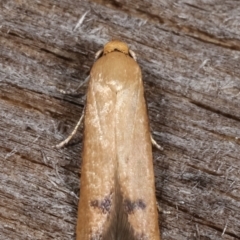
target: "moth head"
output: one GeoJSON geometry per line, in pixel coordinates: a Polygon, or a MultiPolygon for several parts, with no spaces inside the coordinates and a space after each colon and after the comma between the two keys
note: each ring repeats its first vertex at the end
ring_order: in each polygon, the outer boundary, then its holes
{"type": "Polygon", "coordinates": [[[104,55],[105,55],[112,52],[117,51],[125,54],[130,56],[131,57],[136,61],[137,60],[136,55],[132,50],[130,50],[127,44],[121,41],[117,40],[113,40],[105,44],[104,48],[100,50],[95,54],[95,58],[97,59],[104,55]]]}

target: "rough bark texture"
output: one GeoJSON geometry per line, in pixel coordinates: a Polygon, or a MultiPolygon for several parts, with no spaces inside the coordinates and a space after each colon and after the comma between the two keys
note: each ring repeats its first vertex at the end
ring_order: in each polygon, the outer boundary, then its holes
{"type": "Polygon", "coordinates": [[[158,202],[162,210],[159,220],[163,240],[208,239],[240,239],[240,67],[239,63],[240,53],[240,2],[232,0],[169,1],[157,0],[102,1],[50,0],[33,1],[27,0],[1,0],[0,5],[0,153],[0,240],[30,240],[37,239],[74,240],[75,235],[81,159],[82,129],[75,138],[75,143],[66,148],[57,150],[50,147],[68,136],[80,117],[84,103],[84,88],[80,89],[81,97],[78,99],[60,94],[57,89],[75,89],[87,76],[94,59],[94,54],[105,43],[113,38],[121,39],[128,43],[137,54],[139,63],[142,68],[153,136],[164,148],[163,152],[154,149],[154,163],[156,179],[156,191],[158,202]]]}

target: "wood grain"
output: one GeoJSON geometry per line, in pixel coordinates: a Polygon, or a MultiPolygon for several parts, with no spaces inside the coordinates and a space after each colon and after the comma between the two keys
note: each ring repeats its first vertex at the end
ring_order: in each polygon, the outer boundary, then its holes
{"type": "Polygon", "coordinates": [[[117,38],[127,42],[136,53],[142,70],[152,129],[154,138],[165,148],[164,153],[154,149],[154,163],[156,179],[156,191],[158,202],[162,210],[160,217],[161,234],[163,240],[208,239],[224,239],[231,240],[240,239],[240,81],[239,53],[240,43],[239,1],[210,0],[206,1],[164,1],[160,0],[142,1],[85,1],[63,0],[55,1],[1,0],[0,8],[0,142],[0,239],[9,240],[44,239],[75,240],[75,232],[79,191],[79,171],[81,162],[82,130],[75,138],[74,144],[61,150],[52,149],[51,146],[57,144],[69,134],[80,117],[83,108],[85,88],[80,89],[80,99],[64,96],[57,91],[58,88],[75,89],[86,78],[93,63],[95,52],[111,39],[117,38]],[[79,19],[81,24],[75,29],[79,19]]]}

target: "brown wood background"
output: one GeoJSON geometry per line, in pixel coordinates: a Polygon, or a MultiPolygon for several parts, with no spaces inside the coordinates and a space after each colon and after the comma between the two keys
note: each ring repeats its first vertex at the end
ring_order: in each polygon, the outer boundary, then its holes
{"type": "Polygon", "coordinates": [[[64,96],[57,91],[58,88],[75,89],[87,76],[94,60],[94,53],[112,38],[118,38],[128,43],[137,54],[139,63],[142,69],[154,138],[165,148],[164,153],[154,149],[154,161],[157,199],[162,211],[159,218],[162,240],[172,240],[199,239],[203,240],[232,239],[240,239],[240,67],[240,1],[206,0],[195,1],[191,0],[168,1],[158,0],[130,0],[126,1],[112,0],[81,0],[43,0],[39,1],[25,0],[0,0],[0,240],[38,240],[42,239],[69,240],[75,239],[75,231],[79,186],[82,138],[82,130],[79,131],[72,144],[67,148],[58,150],[50,148],[67,137],[77,122],[83,109],[85,88],[80,89],[80,99],[64,96]],[[84,20],[78,28],[74,29],[79,20],[84,20]]]}

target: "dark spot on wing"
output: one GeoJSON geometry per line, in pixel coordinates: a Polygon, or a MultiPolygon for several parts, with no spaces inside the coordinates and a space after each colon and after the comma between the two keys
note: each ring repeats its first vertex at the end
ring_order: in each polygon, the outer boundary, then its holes
{"type": "Polygon", "coordinates": [[[111,195],[107,196],[104,199],[100,200],[94,200],[90,202],[90,206],[96,208],[100,209],[104,215],[105,214],[110,213],[111,205],[112,207],[112,202],[111,195]]]}
{"type": "Polygon", "coordinates": [[[135,201],[130,201],[129,199],[125,199],[123,203],[124,208],[125,212],[127,212],[128,214],[132,214],[135,212],[133,211],[139,210],[137,209],[143,210],[147,207],[146,206],[145,202],[141,199],[139,199],[135,201]]]}

